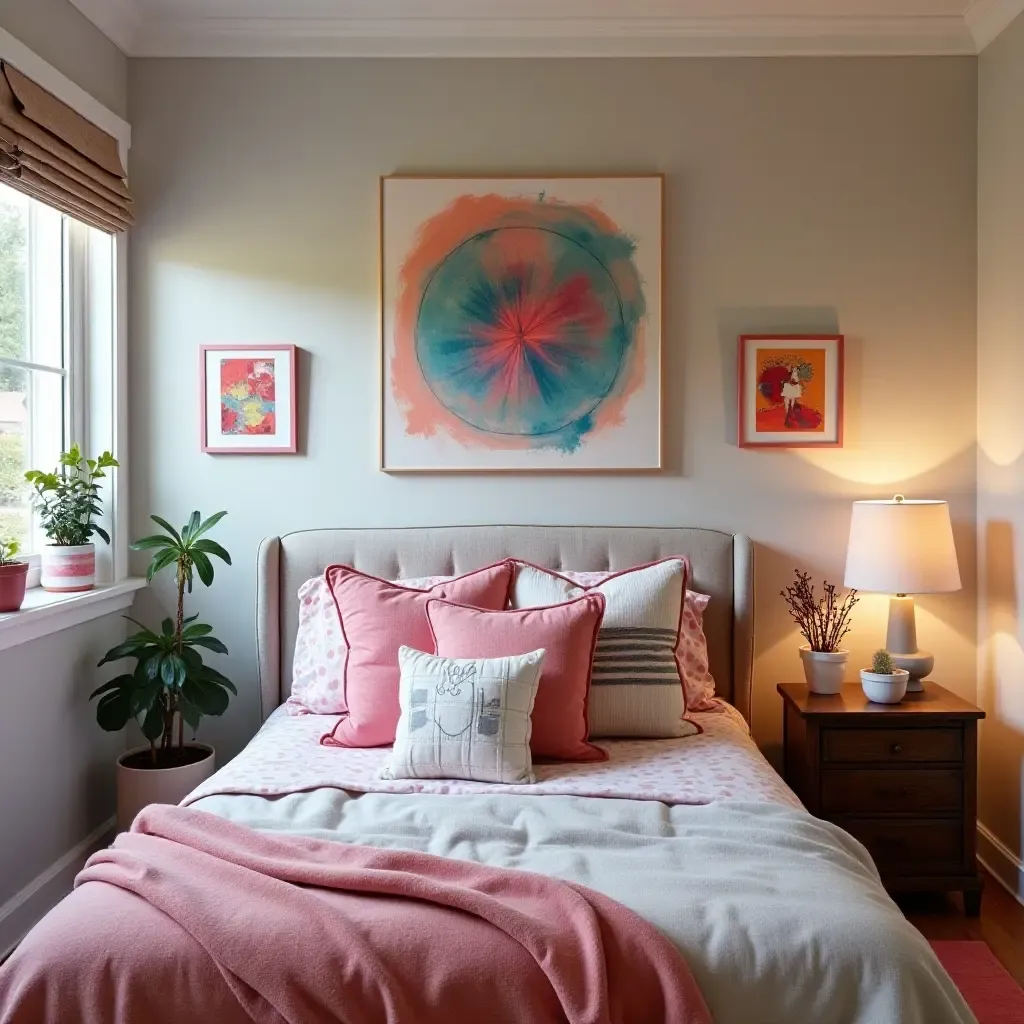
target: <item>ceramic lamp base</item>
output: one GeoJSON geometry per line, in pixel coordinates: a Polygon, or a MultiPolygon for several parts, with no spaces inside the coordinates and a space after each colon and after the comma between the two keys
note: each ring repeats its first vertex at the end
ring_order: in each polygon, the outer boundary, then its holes
{"type": "Polygon", "coordinates": [[[924,689],[921,680],[932,672],[934,665],[934,657],[931,653],[919,650],[917,644],[914,598],[906,596],[895,596],[890,599],[886,647],[890,654],[895,667],[906,670],[910,676],[906,692],[920,692],[924,689]]]}

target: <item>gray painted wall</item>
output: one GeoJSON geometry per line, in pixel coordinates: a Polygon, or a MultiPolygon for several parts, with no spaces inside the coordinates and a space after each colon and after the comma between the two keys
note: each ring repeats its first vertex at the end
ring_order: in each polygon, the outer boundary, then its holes
{"type": "MultiPolygon", "coordinates": [[[[1024,850],[1024,610],[1021,603],[1024,589],[1024,403],[1020,392],[1024,373],[1024,292],[1021,287],[1024,247],[1024,17],[1020,17],[982,53],[979,63],[979,233],[978,332],[979,398],[978,523],[980,579],[979,698],[989,715],[982,728],[980,792],[980,817],[1019,860],[1024,850]]],[[[1024,899],[1024,868],[1013,883],[1024,899]]]]}
{"type": "Polygon", "coordinates": [[[127,113],[127,57],[68,0],[0,0],[0,26],[122,118],[127,113]]]}
{"type": "MultiPolygon", "coordinates": [[[[227,755],[235,753],[259,725],[252,610],[256,544],[263,535],[312,526],[411,525],[504,522],[704,525],[749,532],[759,544],[754,729],[766,749],[776,751],[781,727],[775,683],[798,677],[797,639],[777,593],[796,565],[841,579],[851,499],[903,492],[951,500],[965,590],[919,601],[920,640],[937,653],[937,677],[969,698],[975,695],[976,265],[976,60],[951,59],[518,61],[362,60],[131,60],[132,179],[142,216],[131,245],[132,503],[136,534],[152,510],[181,523],[192,508],[231,510],[217,534],[237,559],[193,604],[232,648],[225,667],[242,691],[225,718],[204,723],[201,734],[227,755]],[[390,172],[635,172],[667,173],[667,318],[665,336],[667,473],[651,478],[389,477],[377,472],[377,177],[390,172]],[[734,351],[739,332],[843,330],[848,337],[847,446],[841,451],[764,453],[735,448],[734,351]],[[210,457],[198,450],[198,346],[204,342],[287,342],[306,350],[301,385],[302,454],[295,457],[210,457]]],[[[867,596],[857,611],[850,679],[884,638],[885,599],[867,596]]],[[[156,595],[169,607],[167,584],[156,595]]]]}
{"type": "MultiPolygon", "coordinates": [[[[10,904],[33,881],[109,818],[114,812],[114,760],[124,746],[124,738],[103,733],[96,724],[87,696],[97,684],[96,661],[125,634],[123,620],[116,614],[0,653],[0,820],[6,823],[0,849],[0,953],[61,894],[60,886],[71,881],[66,872],[57,875],[28,902],[17,907],[10,904]]],[[[66,0],[0,0],[0,26],[121,116],[127,112],[127,58],[66,0]]]]}

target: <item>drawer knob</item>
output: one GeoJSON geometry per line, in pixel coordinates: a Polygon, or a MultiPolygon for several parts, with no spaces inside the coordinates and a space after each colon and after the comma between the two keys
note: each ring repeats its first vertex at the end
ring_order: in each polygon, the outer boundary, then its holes
{"type": "Polygon", "coordinates": [[[894,743],[891,747],[892,753],[897,755],[902,753],[902,746],[898,743],[894,743]]]}

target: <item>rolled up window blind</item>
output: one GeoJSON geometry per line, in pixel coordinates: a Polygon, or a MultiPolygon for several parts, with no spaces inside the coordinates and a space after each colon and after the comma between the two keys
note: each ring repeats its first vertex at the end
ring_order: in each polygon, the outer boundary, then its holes
{"type": "Polygon", "coordinates": [[[134,223],[133,204],[116,140],[4,61],[0,61],[0,181],[108,233],[124,231],[134,223]]]}

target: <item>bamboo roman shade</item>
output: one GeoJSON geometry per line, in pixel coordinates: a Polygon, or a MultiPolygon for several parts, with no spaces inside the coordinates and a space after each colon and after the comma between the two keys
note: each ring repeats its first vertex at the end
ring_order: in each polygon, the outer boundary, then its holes
{"type": "Polygon", "coordinates": [[[132,202],[116,140],[4,61],[0,61],[0,181],[86,223],[110,233],[124,231],[133,224],[132,202]]]}

